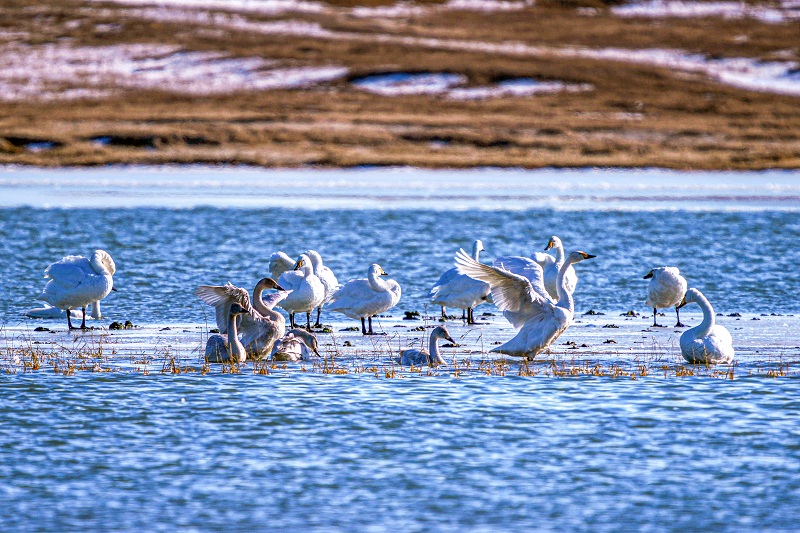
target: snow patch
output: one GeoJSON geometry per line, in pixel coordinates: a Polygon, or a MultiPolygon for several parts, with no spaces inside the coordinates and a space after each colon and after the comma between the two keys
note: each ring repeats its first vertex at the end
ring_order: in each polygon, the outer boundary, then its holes
{"type": "Polygon", "coordinates": [[[502,81],[493,86],[458,88],[449,92],[448,97],[461,100],[480,99],[509,96],[514,96],[518,97],[539,94],[566,92],[577,92],[593,90],[593,84],[568,84],[561,82],[542,82],[529,78],[516,78],[502,81]]]}
{"type": "MultiPolygon", "coordinates": [[[[322,13],[328,8],[324,4],[305,0],[107,0],[115,4],[130,5],[139,5],[173,7],[178,7],[192,9],[214,9],[271,14],[276,14],[288,12],[313,13],[322,13]]],[[[101,3],[106,0],[94,0],[101,3]]]]}
{"type": "Polygon", "coordinates": [[[302,87],[339,78],[347,74],[347,68],[337,66],[305,67],[276,67],[275,62],[259,58],[232,58],[218,52],[183,52],[172,46],[147,44],[119,45],[104,47],[72,47],[48,44],[34,47],[19,45],[0,46],[0,100],[97,98],[108,96],[115,88],[128,88],[162,90],[193,94],[217,94],[237,91],[279,89],[302,87]]]}
{"type": "Polygon", "coordinates": [[[392,73],[364,77],[353,81],[354,86],[367,91],[385,96],[428,94],[439,94],[443,93],[452,87],[466,83],[467,79],[464,75],[443,73],[421,73],[417,74],[403,73],[392,73]]]}
{"type": "Polygon", "coordinates": [[[719,17],[730,19],[752,18],[768,23],[779,23],[789,20],[795,20],[800,19],[800,10],[796,1],[785,1],[778,7],[748,4],[744,2],[704,2],[673,0],[654,0],[646,2],[612,7],[611,11],[618,16],[627,17],[637,17],[660,18],[668,17],[684,18],[719,17]]]}

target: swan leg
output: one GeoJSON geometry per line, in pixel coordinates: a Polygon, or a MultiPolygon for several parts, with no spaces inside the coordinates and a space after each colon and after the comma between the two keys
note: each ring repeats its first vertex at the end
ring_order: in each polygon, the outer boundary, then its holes
{"type": "Polygon", "coordinates": [[[74,329],[71,323],[71,319],[70,317],[71,313],[71,309],[67,308],[69,309],[66,309],[66,312],[68,324],[68,330],[72,330],[74,329]]]}
{"type": "Polygon", "coordinates": [[[370,335],[374,335],[373,327],[372,322],[372,316],[369,316],[368,319],[369,329],[368,334],[370,335]]]}
{"type": "Polygon", "coordinates": [[[441,317],[446,320],[447,318],[446,309],[443,305],[441,308],[441,317]]]}
{"type": "Polygon", "coordinates": [[[295,328],[296,326],[294,318],[294,313],[289,313],[290,321],[291,328],[295,328]]]}
{"type": "Polygon", "coordinates": [[[685,325],[681,323],[679,313],[679,309],[676,305],[676,308],[677,322],[675,327],[686,327],[685,325]]]}
{"type": "Polygon", "coordinates": [[[467,324],[470,325],[474,325],[475,323],[473,309],[471,308],[466,309],[467,315],[467,324]]]}
{"type": "Polygon", "coordinates": [[[653,319],[654,319],[653,323],[653,327],[660,327],[657,323],[656,319],[657,317],[657,310],[655,307],[653,310],[653,319]]]}
{"type": "Polygon", "coordinates": [[[461,316],[462,321],[467,321],[468,324],[469,322],[469,318],[467,314],[466,310],[462,310],[462,318],[461,316]]]}
{"type": "Polygon", "coordinates": [[[365,317],[361,317],[362,333],[362,335],[367,335],[367,332],[365,324],[365,317]]]}
{"type": "Polygon", "coordinates": [[[80,329],[85,330],[86,328],[86,306],[82,307],[82,320],[81,324],[80,329]]]}
{"type": "Polygon", "coordinates": [[[306,327],[307,331],[311,331],[310,318],[310,312],[306,312],[307,318],[307,323],[306,327]]]}
{"type": "Polygon", "coordinates": [[[321,306],[317,308],[317,315],[316,322],[314,326],[314,327],[318,328],[323,326],[322,325],[320,322],[321,306]]]}

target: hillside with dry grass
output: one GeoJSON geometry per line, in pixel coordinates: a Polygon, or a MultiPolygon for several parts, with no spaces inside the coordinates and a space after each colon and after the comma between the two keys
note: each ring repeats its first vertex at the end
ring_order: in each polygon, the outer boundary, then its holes
{"type": "Polygon", "coordinates": [[[763,3],[740,4],[741,13],[655,16],[630,13],[596,0],[522,2],[517,0],[479,2],[277,1],[258,6],[209,0],[180,6],[164,2],[127,2],[6,0],[0,8],[0,163],[43,165],[202,163],[250,164],[271,167],[306,166],[405,165],[432,167],[511,166],[519,167],[650,166],[684,169],[800,168],[800,20],[793,4],[763,3]]]}

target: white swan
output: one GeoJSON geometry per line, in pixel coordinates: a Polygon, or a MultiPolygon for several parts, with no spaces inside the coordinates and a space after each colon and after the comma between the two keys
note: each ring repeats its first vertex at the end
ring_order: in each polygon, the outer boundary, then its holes
{"type": "MultiPolygon", "coordinates": [[[[441,306],[442,310],[442,317],[446,319],[446,307],[453,307],[465,310],[467,324],[475,324],[473,308],[487,301],[491,292],[488,284],[459,273],[455,267],[444,273],[429,292],[428,296],[433,304],[441,306]]],[[[478,262],[480,252],[485,250],[481,240],[475,240],[472,256],[478,262]]]]}
{"type": "Polygon", "coordinates": [[[116,270],[115,263],[109,254],[102,250],[95,250],[89,258],[81,256],[68,256],[57,262],[50,265],[45,271],[45,278],[50,278],[38,299],[46,302],[55,307],[67,311],[68,329],[73,330],[69,311],[78,308],[82,309],[82,322],[80,328],[85,330],[86,306],[91,303],[98,302],[109,294],[113,289],[113,276],[116,270]]]}
{"type": "Polygon", "coordinates": [[[273,279],[278,280],[283,273],[291,270],[294,268],[296,261],[292,259],[286,253],[279,251],[271,255],[268,267],[269,267],[270,275],[273,279]]]}
{"type": "Polygon", "coordinates": [[[330,268],[324,265],[320,254],[314,250],[309,250],[304,253],[309,257],[315,275],[320,279],[325,290],[325,295],[322,303],[317,308],[317,317],[314,327],[321,327],[320,318],[321,310],[323,305],[338,287],[338,280],[330,268]]]}
{"type": "Polygon", "coordinates": [[[679,313],[679,306],[687,290],[687,282],[685,278],[681,276],[678,268],[674,267],[660,267],[651,270],[643,279],[650,279],[648,290],[648,297],[646,301],[646,305],[653,308],[653,327],[662,327],[657,324],[657,308],[666,308],[675,306],[677,318],[677,322],[675,327],[686,327],[681,323],[679,313]]]}
{"type": "Polygon", "coordinates": [[[372,264],[368,270],[366,279],[358,279],[350,280],[334,293],[328,303],[328,310],[342,313],[351,318],[360,318],[362,327],[362,335],[375,335],[372,326],[372,317],[377,315],[395,306],[401,298],[401,288],[396,281],[389,279],[385,281],[379,278],[388,274],[377,264],[372,264]],[[369,331],[365,326],[365,317],[369,322],[369,331]]]}
{"type": "Polygon", "coordinates": [[[248,314],[248,311],[237,303],[232,303],[229,308],[228,324],[226,328],[227,334],[227,339],[222,335],[215,334],[208,339],[205,351],[205,356],[207,361],[213,363],[245,363],[247,354],[244,345],[239,341],[236,323],[238,316],[248,314]]]}
{"type": "Polygon", "coordinates": [[[404,366],[421,366],[425,365],[430,366],[437,366],[446,363],[440,353],[438,343],[438,339],[445,339],[454,344],[456,343],[451,337],[445,326],[438,326],[432,330],[429,339],[429,350],[415,349],[410,349],[404,350],[400,353],[400,357],[395,361],[404,366]]]}
{"type": "Polygon", "coordinates": [[[732,338],[727,329],[720,325],[715,325],[715,316],[713,308],[708,300],[696,289],[692,288],[687,290],[680,304],[679,308],[691,303],[697,303],[703,311],[703,320],[701,324],[684,332],[680,338],[680,344],[682,355],[687,362],[694,364],[709,364],[728,363],[732,361],[734,356],[734,350],[732,344],[732,338]]]}
{"type": "MultiPolygon", "coordinates": [[[[558,300],[558,275],[561,267],[564,263],[564,249],[561,240],[556,236],[552,236],[544,250],[556,249],[556,257],[542,252],[535,252],[529,257],[542,268],[543,274],[543,282],[548,295],[554,300],[558,300]]],[[[505,256],[495,259],[494,264],[497,268],[503,263],[503,268],[519,275],[525,276],[531,272],[527,269],[527,262],[519,263],[519,259],[529,259],[518,256],[505,256]],[[523,270],[514,270],[520,268],[523,270]]],[[[577,278],[574,268],[570,267],[565,276],[567,291],[573,294],[577,283],[577,278]]]]}
{"type": "MultiPolygon", "coordinates": [[[[460,272],[490,284],[494,301],[500,311],[511,311],[515,327],[522,327],[516,336],[504,344],[492,350],[514,356],[533,357],[551,345],[572,321],[574,313],[574,301],[572,295],[566,288],[566,273],[569,267],[575,263],[595,257],[582,251],[573,252],[568,256],[559,273],[559,299],[557,303],[552,301],[545,289],[541,272],[534,278],[537,283],[533,283],[527,278],[501,268],[480,264],[460,249],[456,257],[456,265],[460,272]]],[[[541,270],[537,263],[530,261],[531,268],[541,270]]]]}
{"type": "MultiPolygon", "coordinates": [[[[45,304],[45,306],[36,308],[32,308],[22,313],[27,317],[37,319],[64,319],[67,311],[45,304]]],[[[71,319],[79,319],[82,317],[82,313],[80,309],[74,309],[70,311],[71,319]]],[[[88,306],[93,308],[93,303],[88,306]]]]}
{"type": "Polygon", "coordinates": [[[321,305],[325,298],[325,289],[321,281],[314,273],[309,257],[303,253],[294,266],[294,270],[284,272],[278,280],[279,284],[291,292],[279,305],[289,313],[291,328],[297,327],[293,316],[300,311],[306,313],[307,321],[306,327],[310,330],[310,311],[321,305]]]}
{"type": "Polygon", "coordinates": [[[273,310],[274,306],[290,294],[271,278],[263,278],[255,285],[251,301],[246,290],[236,287],[229,283],[225,286],[201,286],[196,289],[195,294],[208,304],[215,308],[217,324],[221,334],[227,333],[228,320],[225,320],[225,325],[220,324],[221,318],[230,313],[230,308],[234,303],[249,311],[237,321],[242,343],[246,349],[248,359],[257,360],[262,358],[268,354],[276,340],[282,337],[285,332],[285,317],[280,313],[273,310]],[[268,289],[274,289],[281,291],[264,298],[261,294],[268,289]]]}
{"type": "Polygon", "coordinates": [[[315,356],[319,358],[318,343],[316,337],[311,333],[302,329],[292,329],[287,332],[285,336],[275,342],[270,356],[273,361],[308,362],[313,361],[315,356]]]}

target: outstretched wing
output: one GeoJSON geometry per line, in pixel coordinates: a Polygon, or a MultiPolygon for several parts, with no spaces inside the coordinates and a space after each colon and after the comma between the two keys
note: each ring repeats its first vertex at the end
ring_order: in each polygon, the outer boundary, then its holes
{"type": "Polygon", "coordinates": [[[293,268],[295,263],[286,253],[278,251],[272,254],[269,263],[269,268],[272,278],[277,280],[283,273],[293,268]]]}
{"type": "Polygon", "coordinates": [[[289,290],[284,291],[280,291],[266,295],[262,295],[261,297],[263,305],[269,309],[274,309],[275,306],[286,298],[293,291],[289,290]]]}
{"type": "Polygon", "coordinates": [[[455,258],[456,267],[460,273],[490,284],[494,303],[500,311],[511,311],[529,319],[553,307],[552,302],[543,298],[535,291],[527,278],[497,267],[482,264],[476,261],[461,248],[455,258]]]}
{"type": "Polygon", "coordinates": [[[532,259],[518,256],[506,256],[495,259],[494,266],[524,277],[529,280],[534,291],[542,298],[547,301],[553,301],[547,292],[544,282],[544,275],[543,270],[540,264],[532,259]]]}
{"type": "Polygon", "coordinates": [[[230,308],[233,303],[238,303],[252,315],[257,314],[252,306],[249,294],[246,290],[228,283],[224,286],[200,286],[195,290],[195,294],[205,303],[215,308],[215,317],[218,329],[222,335],[227,334],[227,326],[230,308]]]}
{"type": "Polygon", "coordinates": [[[556,264],[556,259],[552,255],[542,252],[535,252],[531,255],[531,259],[537,263],[543,270],[552,264],[556,264]]]}

